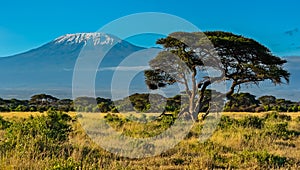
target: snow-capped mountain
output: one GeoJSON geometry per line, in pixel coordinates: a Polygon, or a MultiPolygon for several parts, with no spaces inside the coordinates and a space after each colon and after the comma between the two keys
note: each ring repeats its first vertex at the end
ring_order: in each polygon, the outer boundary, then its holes
{"type": "Polygon", "coordinates": [[[115,40],[114,38],[106,34],[98,32],[94,33],[83,33],[67,34],[59,37],[54,40],[54,43],[57,44],[79,44],[83,43],[86,44],[89,42],[91,42],[94,46],[99,45],[112,45],[115,40]]]}
{"type": "MultiPolygon", "coordinates": [[[[116,66],[125,58],[132,53],[144,49],[144,48],[136,46],[112,36],[102,33],[77,33],[75,34],[69,34],[59,37],[48,43],[40,47],[21,54],[7,57],[0,57],[0,77],[2,81],[0,84],[0,97],[5,98],[10,98],[14,97],[19,98],[29,98],[32,94],[39,93],[50,93],[62,97],[71,97],[73,69],[77,59],[83,47],[89,45],[89,49],[94,47],[100,49],[106,46],[112,46],[111,50],[110,50],[102,61],[100,67],[112,67],[116,66]]],[[[107,78],[111,77],[111,72],[106,71],[104,75],[100,81],[108,81],[107,78]]]]}

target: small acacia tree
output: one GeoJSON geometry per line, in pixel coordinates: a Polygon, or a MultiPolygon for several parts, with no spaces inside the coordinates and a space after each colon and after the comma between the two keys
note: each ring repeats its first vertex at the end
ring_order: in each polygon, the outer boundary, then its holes
{"type": "MultiPolygon", "coordinates": [[[[176,32],[171,34],[165,38],[159,39],[156,43],[163,46],[164,50],[159,53],[155,58],[151,60],[149,64],[151,69],[144,71],[146,83],[150,89],[156,89],[177,83],[183,84],[187,95],[189,99],[189,104],[188,108],[181,111],[190,115],[194,121],[198,118],[199,111],[207,102],[205,95],[205,89],[214,83],[221,81],[225,81],[231,85],[225,95],[229,100],[236,89],[242,84],[248,83],[257,85],[264,80],[269,80],[276,85],[284,82],[288,83],[290,74],[282,67],[286,61],[272,54],[269,49],[252,39],[226,32],[214,31],[216,32],[204,32],[204,34],[200,32],[189,33],[183,32],[176,32]],[[218,70],[221,73],[217,76],[208,76],[200,77],[201,73],[210,68],[218,70]]],[[[203,118],[209,113],[207,112],[203,118]]]]}

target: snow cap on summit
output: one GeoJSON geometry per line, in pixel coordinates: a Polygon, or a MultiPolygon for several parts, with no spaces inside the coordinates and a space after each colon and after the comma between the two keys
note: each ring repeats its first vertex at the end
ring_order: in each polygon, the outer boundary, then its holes
{"type": "Polygon", "coordinates": [[[78,44],[82,43],[86,44],[88,41],[92,41],[92,44],[97,45],[112,45],[114,41],[114,38],[107,34],[98,32],[94,32],[96,33],[83,33],[67,34],[59,37],[54,40],[54,43],[59,44],[65,43],[70,44],[78,44]]]}

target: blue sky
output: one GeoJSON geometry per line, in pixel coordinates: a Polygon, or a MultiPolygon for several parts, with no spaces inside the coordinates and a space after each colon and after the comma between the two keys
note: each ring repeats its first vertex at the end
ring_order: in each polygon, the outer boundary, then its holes
{"type": "Polygon", "coordinates": [[[273,53],[280,56],[300,56],[300,1],[296,0],[277,1],[273,0],[254,0],[250,1],[234,0],[217,0],[213,1],[189,0],[182,1],[170,0],[108,0],[104,1],[100,0],[71,1],[61,0],[47,0],[43,1],[39,0],[8,0],[0,2],[0,56],[6,56],[20,53],[39,46],[52,40],[57,37],[67,33],[86,32],[92,32],[96,31],[102,26],[116,19],[130,14],[142,12],[160,12],[172,14],[188,20],[202,30],[217,30],[228,31],[255,39],[270,48],[273,53]]]}

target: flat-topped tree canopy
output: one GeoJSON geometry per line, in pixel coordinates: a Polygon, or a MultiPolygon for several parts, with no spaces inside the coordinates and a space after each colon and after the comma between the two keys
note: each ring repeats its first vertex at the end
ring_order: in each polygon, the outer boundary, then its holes
{"type": "Polygon", "coordinates": [[[44,102],[48,102],[52,103],[50,102],[55,102],[59,100],[59,99],[50,95],[44,94],[35,94],[37,95],[33,95],[30,100],[30,102],[31,104],[44,102]]]}
{"type": "MultiPolygon", "coordinates": [[[[226,32],[216,31],[218,32],[204,32],[212,43],[217,51],[223,65],[224,66],[225,76],[227,80],[232,80],[234,86],[245,83],[253,83],[257,84],[262,81],[267,80],[271,80],[271,82],[275,84],[288,83],[290,74],[288,71],[284,70],[282,66],[286,63],[286,61],[272,54],[270,50],[256,41],[252,39],[244,37],[240,35],[236,35],[232,33],[226,32]]],[[[229,93],[230,95],[233,93],[229,93]]]]}

